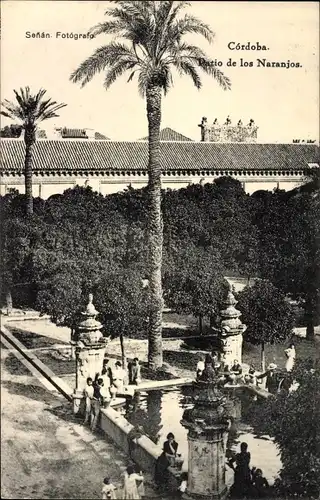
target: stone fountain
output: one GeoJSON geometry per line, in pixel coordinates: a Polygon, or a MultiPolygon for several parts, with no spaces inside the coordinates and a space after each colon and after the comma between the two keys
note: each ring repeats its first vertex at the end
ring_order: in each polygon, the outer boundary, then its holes
{"type": "Polygon", "coordinates": [[[219,337],[224,364],[231,366],[236,359],[241,364],[242,362],[242,350],[243,334],[246,329],[246,325],[242,324],[241,319],[240,321],[241,312],[235,308],[237,301],[233,294],[231,284],[227,297],[224,303],[224,309],[220,311],[221,320],[219,337]]]}
{"type": "Polygon", "coordinates": [[[218,387],[217,378],[213,377],[212,379],[204,382],[195,382],[193,399],[194,403],[194,408],[185,410],[181,422],[182,425],[188,429],[188,476],[187,489],[184,495],[184,499],[215,500],[223,500],[227,497],[228,491],[225,480],[225,459],[227,438],[229,422],[225,406],[226,399],[218,387]]]}
{"type": "Polygon", "coordinates": [[[105,352],[105,348],[109,338],[104,338],[101,332],[102,324],[95,319],[98,314],[93,303],[93,295],[89,293],[89,301],[85,311],[81,313],[83,319],[79,323],[75,332],[74,340],[69,343],[75,348],[76,362],[76,382],[73,397],[73,408],[74,414],[81,414],[81,403],[84,398],[84,390],[86,386],[86,382],[88,377],[94,378],[97,372],[101,373],[105,352]]]}

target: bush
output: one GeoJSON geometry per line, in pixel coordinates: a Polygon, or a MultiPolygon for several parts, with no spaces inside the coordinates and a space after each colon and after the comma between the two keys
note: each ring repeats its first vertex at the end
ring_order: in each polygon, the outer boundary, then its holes
{"type": "Polygon", "coordinates": [[[279,394],[274,398],[269,398],[261,408],[257,408],[254,418],[255,424],[261,433],[266,433],[273,437],[279,448],[283,466],[280,476],[275,485],[279,494],[284,495],[304,497],[311,499],[318,499],[320,495],[320,373],[319,366],[315,366],[312,360],[298,361],[292,373],[293,378],[300,384],[297,390],[289,394],[279,394]]]}

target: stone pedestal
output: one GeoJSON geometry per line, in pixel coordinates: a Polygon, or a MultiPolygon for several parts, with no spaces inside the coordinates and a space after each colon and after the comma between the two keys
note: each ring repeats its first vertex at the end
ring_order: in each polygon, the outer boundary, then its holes
{"type": "Polygon", "coordinates": [[[228,430],[228,422],[224,407],[224,397],[217,389],[214,382],[199,382],[194,385],[195,393],[194,398],[195,404],[194,408],[185,410],[181,423],[185,427],[189,429],[188,436],[189,457],[188,464],[188,479],[187,488],[184,498],[204,500],[223,500],[227,497],[228,491],[225,482],[225,451],[226,438],[228,430]]]}
{"type": "Polygon", "coordinates": [[[246,329],[246,326],[242,324],[241,319],[240,321],[241,312],[236,309],[235,306],[237,302],[230,288],[225,303],[225,308],[220,312],[221,320],[221,332],[219,336],[224,364],[232,366],[235,359],[241,364],[242,362],[242,347],[243,337],[242,335],[246,329]]]}
{"type": "Polygon", "coordinates": [[[101,332],[102,324],[98,322],[95,318],[98,313],[92,302],[93,298],[90,294],[88,304],[85,312],[81,313],[84,319],[79,323],[74,340],[69,343],[75,348],[76,364],[76,383],[73,395],[73,406],[74,414],[82,415],[82,402],[84,398],[84,391],[87,382],[87,378],[90,377],[94,380],[97,373],[101,373],[104,358],[107,339],[103,337],[101,332]]]}

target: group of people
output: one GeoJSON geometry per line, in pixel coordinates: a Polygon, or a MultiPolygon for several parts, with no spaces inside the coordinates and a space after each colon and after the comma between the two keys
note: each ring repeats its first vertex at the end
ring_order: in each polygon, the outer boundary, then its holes
{"type": "Polygon", "coordinates": [[[225,363],[222,358],[214,351],[198,361],[196,369],[196,381],[208,381],[215,378],[221,385],[230,384],[234,385],[239,384],[245,384],[260,385],[265,378],[265,388],[272,394],[276,394],[280,390],[284,390],[289,392],[294,389],[294,382],[291,376],[291,372],[295,363],[296,353],[294,344],[291,344],[285,351],[287,359],[284,371],[279,369],[275,363],[270,363],[264,373],[257,372],[253,366],[250,366],[248,371],[244,373],[242,366],[236,358],[231,365],[225,363]]]}
{"type": "Polygon", "coordinates": [[[264,476],[262,470],[254,467],[250,469],[250,463],[251,457],[247,443],[243,442],[240,446],[240,453],[236,454],[229,459],[228,464],[234,472],[234,482],[230,490],[230,496],[237,499],[246,498],[266,498],[269,493],[269,486],[268,482],[264,476]]]}
{"type": "Polygon", "coordinates": [[[116,491],[118,489],[111,481],[109,477],[106,477],[103,482],[104,484],[102,490],[102,499],[104,500],[115,499],[120,498],[124,500],[139,500],[145,495],[144,484],[144,477],[141,471],[137,471],[136,467],[132,465],[129,465],[124,473],[122,477],[123,481],[122,487],[120,489],[120,495],[118,498],[116,491]]]}
{"type": "Polygon", "coordinates": [[[196,381],[208,381],[212,379],[218,379],[222,383],[233,383],[238,381],[243,380],[242,375],[242,367],[237,359],[234,360],[231,366],[230,366],[222,361],[217,352],[213,351],[211,354],[207,354],[203,360],[203,358],[198,361],[196,369],[196,381]]]}
{"type": "MultiPolygon", "coordinates": [[[[86,386],[84,390],[85,402],[85,413],[84,424],[90,423],[91,430],[94,431],[96,429],[101,408],[106,408],[110,403],[111,399],[115,397],[117,393],[121,393],[123,391],[127,375],[126,371],[124,370],[120,361],[116,361],[113,367],[110,363],[106,358],[103,363],[101,374],[97,373],[94,379],[91,377],[87,377],[86,386]]],[[[138,385],[141,380],[139,359],[134,357],[134,360],[128,364],[129,385],[138,385]]]]}

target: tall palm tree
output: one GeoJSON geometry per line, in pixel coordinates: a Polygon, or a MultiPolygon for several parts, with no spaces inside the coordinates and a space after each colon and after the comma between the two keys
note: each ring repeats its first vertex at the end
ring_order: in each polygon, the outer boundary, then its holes
{"type": "Polygon", "coordinates": [[[27,216],[33,213],[32,178],[32,162],[33,148],[36,141],[36,132],[38,123],[51,118],[58,117],[56,113],[58,110],[66,106],[66,104],[58,104],[50,99],[44,100],[44,96],[47,90],[41,89],[36,95],[31,94],[29,86],[24,89],[20,88],[20,93],[14,90],[15,97],[17,102],[13,102],[5,100],[1,103],[5,111],[1,111],[2,115],[11,119],[20,121],[24,131],[25,153],[25,162],[24,166],[25,180],[26,210],[27,216]]]}
{"type": "Polygon", "coordinates": [[[149,283],[151,304],[149,314],[149,368],[154,369],[162,366],[162,312],[163,306],[161,274],[163,233],[161,211],[161,186],[160,143],[159,136],[160,130],[162,93],[166,94],[173,84],[172,69],[176,69],[180,75],[186,75],[190,77],[197,88],[202,88],[198,68],[214,77],[223,89],[230,89],[230,82],[199,47],[184,41],[184,35],[195,34],[202,35],[208,42],[212,42],[214,35],[209,26],[193,16],[188,14],[182,15],[182,10],[190,4],[184,1],[112,1],[117,5],[109,7],[106,13],[110,19],[93,27],[90,31],[94,36],[103,35],[113,35],[117,38],[122,38],[125,43],[115,40],[99,48],[72,73],[71,80],[86,85],[98,72],[105,71],[104,85],[107,90],[123,73],[130,71],[128,81],[137,76],[139,93],[146,99],[149,138],[148,183],[148,247],[149,283]]]}

